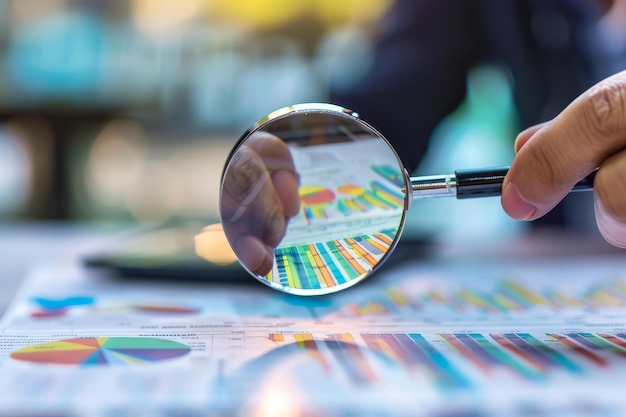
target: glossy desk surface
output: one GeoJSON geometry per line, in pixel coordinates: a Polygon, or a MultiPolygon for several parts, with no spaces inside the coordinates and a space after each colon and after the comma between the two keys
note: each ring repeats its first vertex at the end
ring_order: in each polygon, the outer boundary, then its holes
{"type": "MultiPolygon", "coordinates": [[[[105,227],[81,223],[59,222],[27,222],[23,223],[0,223],[0,313],[5,311],[29,268],[40,263],[55,260],[71,260],[79,258],[107,245],[114,244],[116,240],[133,233],[136,229],[121,227],[105,227]]],[[[523,233],[515,237],[498,240],[483,240],[443,241],[419,246],[419,257],[453,259],[490,257],[519,259],[518,258],[600,254],[617,255],[626,254],[626,252],[611,246],[596,235],[590,236],[570,235],[552,231],[536,231],[531,233],[523,233]]],[[[403,247],[402,241],[397,248],[398,256],[411,257],[411,247],[403,247]]]]}
{"type": "Polygon", "coordinates": [[[116,415],[120,410],[153,411],[155,415],[398,416],[431,415],[531,415],[534,407],[541,415],[623,415],[626,405],[619,392],[626,363],[626,331],[623,325],[626,314],[626,252],[611,247],[598,238],[537,232],[497,241],[482,239],[397,246],[398,263],[391,261],[372,278],[350,290],[327,297],[298,297],[281,294],[250,280],[253,285],[191,284],[144,280],[119,280],[71,265],[73,260],[119,238],[129,231],[65,224],[20,224],[0,227],[1,306],[5,309],[21,282],[26,285],[2,323],[0,347],[0,415],[51,415],[65,415],[116,415]]]}

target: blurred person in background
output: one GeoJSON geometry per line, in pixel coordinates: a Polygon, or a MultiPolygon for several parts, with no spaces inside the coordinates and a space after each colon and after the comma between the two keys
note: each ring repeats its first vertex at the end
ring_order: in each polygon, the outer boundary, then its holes
{"type": "MultiPolygon", "coordinates": [[[[375,41],[373,63],[364,76],[353,86],[335,89],[331,94],[331,101],[359,112],[389,139],[409,170],[415,170],[426,152],[430,136],[439,123],[460,105],[466,94],[468,70],[485,63],[500,65],[510,74],[519,125],[525,127],[553,118],[583,91],[617,69],[598,31],[598,23],[612,5],[611,1],[588,0],[440,0],[397,0],[381,21],[375,41]]],[[[536,224],[568,226],[560,205],[536,224]]]]}
{"type": "Polygon", "coordinates": [[[606,15],[614,4],[588,0],[519,0],[503,2],[498,0],[397,0],[382,21],[375,46],[373,64],[363,78],[343,89],[336,88],[331,96],[331,101],[357,111],[383,133],[395,147],[408,169],[415,170],[425,155],[431,135],[439,123],[460,105],[466,94],[468,71],[483,63],[497,63],[507,69],[513,82],[513,93],[520,126],[533,126],[520,133],[515,141],[516,157],[504,186],[502,203],[505,210],[511,217],[521,220],[542,220],[534,224],[569,227],[559,204],[574,183],[601,166],[596,184],[596,220],[603,237],[614,246],[626,247],[626,183],[618,178],[626,178],[626,163],[621,162],[618,153],[626,144],[626,133],[618,134],[604,131],[603,123],[617,126],[616,130],[626,132],[626,71],[601,81],[617,70],[624,57],[612,50],[626,39],[610,39],[610,33],[625,32],[617,16],[624,16],[624,3],[617,3],[612,15],[606,15]],[[596,103],[614,99],[614,111],[604,119],[596,114],[596,103]],[[613,26],[598,26],[603,19],[613,26]]]}

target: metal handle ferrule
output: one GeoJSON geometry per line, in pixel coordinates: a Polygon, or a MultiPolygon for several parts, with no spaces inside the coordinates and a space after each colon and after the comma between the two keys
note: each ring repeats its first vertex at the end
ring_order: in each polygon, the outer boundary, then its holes
{"type": "Polygon", "coordinates": [[[413,199],[420,199],[444,197],[456,197],[457,193],[457,181],[455,175],[449,174],[443,175],[424,176],[416,177],[412,177],[410,182],[412,191],[413,199]]]}

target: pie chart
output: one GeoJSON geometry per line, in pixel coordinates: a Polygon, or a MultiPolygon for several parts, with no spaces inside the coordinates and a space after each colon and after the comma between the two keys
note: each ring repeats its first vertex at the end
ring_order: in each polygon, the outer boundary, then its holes
{"type": "Polygon", "coordinates": [[[60,340],[31,345],[14,351],[9,356],[13,359],[26,362],[45,364],[56,364],[86,366],[93,365],[127,365],[159,362],[184,356],[190,352],[190,348],[182,343],[164,339],[137,337],[86,337],[60,340]]]}
{"type": "Polygon", "coordinates": [[[299,192],[302,203],[308,206],[314,206],[325,205],[331,203],[335,199],[335,195],[333,191],[325,187],[321,186],[304,186],[299,189],[299,192]]]}

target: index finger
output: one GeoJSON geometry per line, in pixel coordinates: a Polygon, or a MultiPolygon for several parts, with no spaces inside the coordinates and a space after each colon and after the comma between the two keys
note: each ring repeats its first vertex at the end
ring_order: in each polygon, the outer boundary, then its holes
{"type": "Polygon", "coordinates": [[[258,131],[247,139],[246,145],[257,153],[262,160],[271,177],[274,184],[275,190],[279,197],[286,217],[293,217],[298,213],[300,206],[300,198],[298,193],[299,183],[299,177],[290,150],[286,143],[276,136],[267,132],[258,131]]]}
{"type": "Polygon", "coordinates": [[[541,217],[558,204],[572,188],[574,184],[599,166],[605,159],[626,147],[626,70],[602,81],[591,88],[576,99],[557,117],[544,125],[522,146],[514,160],[504,181],[502,196],[502,205],[506,212],[513,217],[522,220],[531,220],[541,217]]]}

